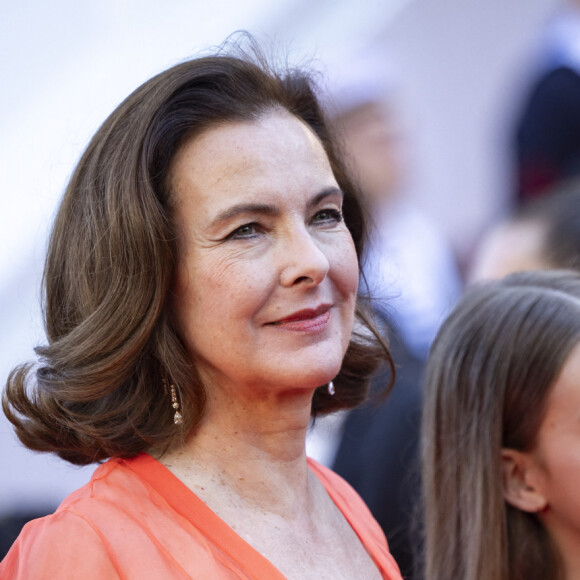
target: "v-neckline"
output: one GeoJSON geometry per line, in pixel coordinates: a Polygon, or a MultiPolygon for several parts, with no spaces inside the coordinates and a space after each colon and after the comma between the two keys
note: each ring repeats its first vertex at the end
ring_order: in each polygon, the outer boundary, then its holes
{"type": "MultiPolygon", "coordinates": [[[[189,488],[164,465],[148,454],[143,453],[132,459],[122,460],[126,467],[134,472],[160,494],[175,511],[190,522],[194,526],[210,541],[237,563],[242,570],[250,571],[253,580],[288,580],[277,567],[243,538],[210,508],[189,488]]],[[[321,483],[331,499],[353,530],[363,545],[367,545],[368,541],[363,530],[359,528],[353,518],[347,501],[334,489],[320,465],[308,457],[308,467],[321,483]]],[[[368,553],[382,573],[382,566],[373,553],[368,553]]]]}

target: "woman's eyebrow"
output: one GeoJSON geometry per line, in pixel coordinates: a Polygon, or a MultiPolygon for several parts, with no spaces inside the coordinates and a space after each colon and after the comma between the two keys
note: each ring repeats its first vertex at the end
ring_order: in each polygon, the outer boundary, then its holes
{"type": "Polygon", "coordinates": [[[310,199],[308,203],[308,207],[311,208],[317,205],[322,202],[325,198],[335,196],[342,198],[345,196],[342,190],[335,186],[331,186],[324,189],[310,199]]]}
{"type": "MultiPolygon", "coordinates": [[[[272,204],[248,203],[240,203],[232,206],[222,211],[212,220],[211,225],[213,226],[232,219],[240,215],[249,214],[256,214],[270,216],[276,216],[280,214],[280,208],[272,204]]],[[[311,208],[322,202],[325,198],[333,196],[338,196],[342,198],[345,194],[337,187],[331,186],[314,195],[308,202],[308,207],[311,208]]]]}
{"type": "Polygon", "coordinates": [[[270,216],[275,216],[280,213],[280,209],[276,205],[249,203],[242,203],[234,205],[219,213],[212,221],[212,225],[229,220],[243,214],[258,214],[270,216]]]}

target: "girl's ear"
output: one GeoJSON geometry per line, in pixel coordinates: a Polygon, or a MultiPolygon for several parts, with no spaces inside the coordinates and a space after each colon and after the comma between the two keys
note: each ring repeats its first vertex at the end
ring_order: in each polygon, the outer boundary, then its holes
{"type": "Polygon", "coordinates": [[[512,506],[524,512],[537,513],[546,508],[548,502],[542,491],[541,483],[538,477],[538,469],[529,453],[504,448],[501,452],[501,459],[503,479],[504,499],[512,506]]]}

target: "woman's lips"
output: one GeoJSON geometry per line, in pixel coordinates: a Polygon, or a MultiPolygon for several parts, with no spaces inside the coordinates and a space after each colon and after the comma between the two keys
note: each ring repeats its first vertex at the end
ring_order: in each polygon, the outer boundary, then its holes
{"type": "Polygon", "coordinates": [[[271,326],[293,331],[304,331],[314,332],[322,330],[327,326],[330,319],[330,306],[322,306],[316,309],[306,309],[295,313],[289,316],[268,324],[271,326]]]}

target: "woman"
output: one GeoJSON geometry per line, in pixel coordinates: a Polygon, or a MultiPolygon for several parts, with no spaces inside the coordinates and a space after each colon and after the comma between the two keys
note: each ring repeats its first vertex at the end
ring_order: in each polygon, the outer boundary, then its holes
{"type": "Polygon", "coordinates": [[[27,525],[0,568],[3,578],[352,578],[401,578],[379,527],[349,485],[305,456],[304,442],[310,416],[353,406],[365,399],[367,377],[387,355],[357,299],[358,263],[363,248],[364,224],[362,209],[331,142],[308,76],[296,71],[278,75],[256,57],[221,53],[177,65],[143,84],[112,113],[90,143],[68,185],[52,234],[45,271],[47,346],[38,349],[40,365],[17,368],[8,379],[3,408],[23,443],[32,449],[54,452],[77,465],[112,458],[98,468],[89,484],[67,498],[54,515],[27,525]]]}
{"type": "Polygon", "coordinates": [[[469,290],[443,325],[435,341],[427,367],[423,423],[423,475],[426,533],[426,579],[498,580],[571,579],[580,576],[580,505],[577,492],[580,473],[578,410],[580,403],[580,275],[566,271],[540,271],[514,274],[469,290]]]}

